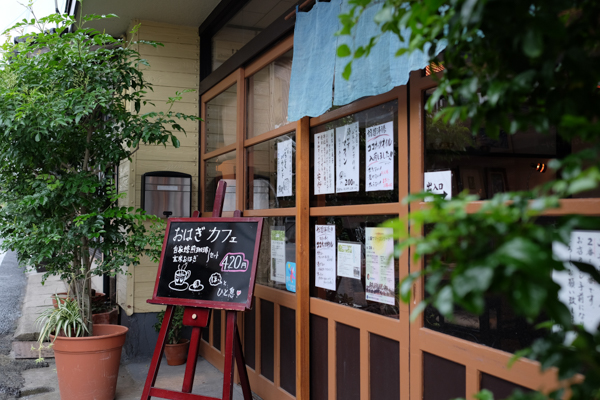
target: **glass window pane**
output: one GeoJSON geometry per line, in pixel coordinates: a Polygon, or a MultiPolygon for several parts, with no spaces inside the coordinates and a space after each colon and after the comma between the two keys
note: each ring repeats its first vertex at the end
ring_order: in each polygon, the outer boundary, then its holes
{"type": "Polygon", "coordinates": [[[253,210],[260,209],[295,207],[295,133],[293,132],[248,148],[247,152],[248,168],[247,166],[248,188],[247,209],[253,210]],[[278,161],[281,169],[278,176],[278,161]],[[278,160],[279,153],[282,158],[278,160]],[[282,182],[277,181],[282,178],[282,182]]]}
{"type": "Polygon", "coordinates": [[[396,100],[360,112],[311,129],[311,147],[310,151],[311,175],[311,206],[337,206],[355,204],[366,204],[398,202],[398,142],[397,138],[398,126],[398,101],[396,100]],[[352,189],[346,192],[341,192],[340,187],[335,187],[337,176],[343,172],[337,170],[336,161],[339,154],[343,156],[343,149],[330,148],[333,155],[317,161],[317,165],[322,169],[322,165],[328,165],[331,171],[336,174],[330,194],[315,195],[315,135],[333,131],[332,141],[336,143],[339,128],[358,123],[358,178],[357,190],[352,189]],[[392,132],[387,136],[389,142],[384,141],[382,136],[374,136],[367,145],[366,133],[368,129],[372,133],[374,129],[393,126],[392,132]],[[375,152],[377,157],[386,152],[391,160],[385,167],[377,167],[378,162],[372,163],[375,152]],[[367,184],[372,185],[379,178],[376,188],[382,188],[383,169],[388,173],[386,190],[367,190],[367,184]],[[377,151],[372,150],[374,145],[378,146],[377,151]],[[367,164],[367,155],[371,161],[367,164]]]}
{"type": "Polygon", "coordinates": [[[247,137],[251,138],[272,130],[288,123],[287,115],[288,109],[288,100],[292,61],[292,52],[291,50],[273,62],[253,75],[248,78],[247,121],[247,137]]]}
{"type": "Polygon", "coordinates": [[[296,4],[295,0],[266,1],[264,0],[251,0],[237,13],[216,33],[212,36],[212,70],[215,70],[238,51],[289,9],[296,4]]]}
{"type": "MultiPolygon", "coordinates": [[[[425,113],[425,172],[451,170],[453,182],[453,194],[466,190],[473,194],[479,195],[480,199],[488,199],[500,192],[528,190],[556,178],[556,174],[546,168],[541,173],[535,168],[547,164],[550,159],[564,156],[570,152],[570,145],[561,140],[556,131],[545,135],[531,130],[519,132],[512,135],[502,131],[497,139],[488,138],[483,128],[474,135],[470,127],[470,121],[460,122],[453,125],[447,124],[440,120],[434,121],[432,112],[425,113]]],[[[445,107],[445,100],[441,99],[438,104],[438,109],[445,107]]],[[[427,98],[436,88],[426,91],[427,98]]]]}
{"type": "Polygon", "coordinates": [[[261,238],[261,244],[257,270],[256,283],[282,290],[286,290],[286,266],[287,262],[291,262],[295,263],[296,247],[295,236],[295,217],[268,217],[264,218],[263,228],[261,238]],[[285,244],[283,245],[283,237],[285,237],[285,244]],[[281,232],[280,236],[276,233],[281,232]]]}
{"type": "Polygon", "coordinates": [[[206,153],[210,152],[225,146],[235,143],[237,138],[236,134],[237,128],[237,84],[235,84],[211,100],[206,103],[206,121],[205,125],[206,133],[206,153]]]}
{"type": "Polygon", "coordinates": [[[311,296],[370,312],[395,318],[399,318],[398,297],[397,289],[399,280],[399,260],[394,258],[392,271],[384,271],[384,266],[380,269],[372,266],[373,271],[367,271],[367,267],[365,245],[367,244],[366,229],[376,227],[385,221],[398,217],[393,215],[381,215],[377,216],[353,216],[321,217],[311,218],[311,247],[310,251],[311,263],[311,296]],[[315,285],[316,256],[315,225],[335,225],[336,249],[338,243],[347,244],[361,245],[361,251],[360,270],[357,275],[359,278],[340,276],[340,270],[333,266],[338,275],[335,282],[336,290],[328,290],[315,285]],[[377,294],[383,293],[381,300],[385,301],[385,297],[393,297],[392,304],[367,300],[366,291],[377,294]],[[385,294],[383,287],[386,272],[390,274],[393,284],[394,295],[385,294]],[[374,275],[372,278],[369,274],[377,275],[377,280],[374,275]],[[373,283],[374,279],[380,283],[373,283]]]}
{"type": "Polygon", "coordinates": [[[224,200],[223,211],[235,211],[236,207],[236,152],[235,151],[206,160],[205,165],[205,204],[204,211],[212,211],[216,193],[218,182],[222,179],[226,180],[227,184],[225,199],[224,200]]]}
{"type": "MultiPolygon", "coordinates": [[[[530,323],[524,318],[516,315],[506,298],[499,294],[493,293],[485,293],[485,308],[483,314],[479,316],[465,310],[457,304],[454,305],[454,320],[446,320],[434,306],[427,306],[423,313],[424,319],[424,327],[449,335],[497,349],[512,353],[530,346],[534,340],[544,335],[546,331],[542,329],[535,329],[536,324],[547,321],[547,317],[544,313],[530,323]]],[[[536,222],[552,230],[557,218],[551,217],[541,217],[536,222]]],[[[425,235],[432,229],[432,225],[425,225],[425,235]]],[[[448,260],[448,268],[451,269],[452,261],[448,260]]],[[[425,297],[431,296],[426,290],[425,297]]],[[[495,245],[490,242],[490,248],[495,245]]],[[[443,283],[448,278],[444,278],[443,283]]]]}

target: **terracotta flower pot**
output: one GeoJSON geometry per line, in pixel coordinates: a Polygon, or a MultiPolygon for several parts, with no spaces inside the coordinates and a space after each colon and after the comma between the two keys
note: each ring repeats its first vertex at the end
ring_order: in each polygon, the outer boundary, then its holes
{"type": "Polygon", "coordinates": [[[93,326],[95,336],[87,337],[57,337],[53,345],[60,392],[61,400],[82,400],[86,399],[103,400],[114,400],[122,348],[128,328],[123,326],[98,324],[93,326]]]}
{"type": "Polygon", "coordinates": [[[100,313],[96,313],[92,315],[92,320],[93,324],[109,324],[116,325],[118,322],[118,306],[114,306],[112,310],[106,312],[100,313]]]}
{"type": "Polygon", "coordinates": [[[175,344],[166,344],[164,352],[167,360],[167,364],[172,366],[181,365],[185,363],[187,358],[189,346],[189,339],[180,339],[179,343],[175,344]]]}
{"type": "Polygon", "coordinates": [[[52,303],[54,308],[58,308],[58,302],[60,301],[61,305],[63,303],[68,296],[68,293],[66,292],[58,292],[60,293],[53,294],[51,295],[52,303]]]}
{"type": "MultiPolygon", "coordinates": [[[[56,308],[58,307],[58,301],[62,304],[67,297],[68,297],[68,293],[66,292],[58,292],[60,293],[52,294],[51,296],[53,307],[56,308]]],[[[97,292],[93,291],[95,292],[92,297],[92,301],[98,301],[105,297],[104,293],[97,292]]]]}

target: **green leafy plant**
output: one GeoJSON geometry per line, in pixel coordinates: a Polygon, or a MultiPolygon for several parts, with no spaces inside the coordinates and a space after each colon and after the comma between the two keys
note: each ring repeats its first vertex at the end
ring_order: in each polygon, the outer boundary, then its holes
{"type": "MultiPolygon", "coordinates": [[[[172,319],[171,324],[167,333],[167,344],[178,344],[181,339],[181,331],[183,328],[183,321],[184,307],[180,306],[175,306],[172,319]]],[[[163,321],[165,313],[165,309],[157,314],[157,322],[153,326],[157,333],[160,331],[163,321]]]]}
{"type": "MultiPolygon", "coordinates": [[[[123,196],[117,189],[117,171],[122,162],[127,162],[142,144],[180,146],[174,132],[184,132],[179,120],[199,121],[198,117],[170,111],[181,92],[168,101],[169,110],[164,112],[141,112],[142,106],[151,106],[144,96],[153,87],[144,78],[139,66],[148,65],[133,48],[133,44],[85,27],[86,22],[115,16],[80,16],[77,23],[75,17],[55,14],[44,18],[21,21],[10,29],[21,29],[30,25],[37,26],[39,32],[21,36],[16,44],[6,43],[2,46],[4,56],[0,61],[0,203],[4,205],[0,210],[0,235],[3,239],[2,248],[16,250],[21,264],[37,264],[45,260],[47,271],[44,276],[57,275],[68,284],[70,294],[78,304],[81,318],[86,328],[83,333],[92,335],[91,276],[96,275],[124,273],[129,266],[138,264],[144,254],[155,260],[160,253],[165,224],[162,220],[130,207],[125,207],[123,196]],[[99,251],[104,254],[103,261],[92,264],[99,251]]],[[[138,42],[153,46],[158,43],[138,42]]]]}
{"type": "MultiPolygon", "coordinates": [[[[445,98],[448,106],[436,113],[428,125],[443,124],[457,125],[468,119],[473,133],[484,127],[487,135],[496,139],[501,130],[510,134],[529,129],[545,134],[555,130],[564,142],[580,142],[586,149],[549,163],[557,178],[531,191],[498,194],[476,211],[467,212],[467,205],[478,198],[464,193],[447,202],[438,196],[426,207],[411,212],[406,219],[388,222],[395,228],[399,240],[395,255],[410,249],[412,258],[425,261],[425,269],[411,273],[400,282],[400,296],[407,303],[416,280],[425,279],[425,289],[431,295],[416,307],[413,317],[431,304],[446,318],[452,318],[455,305],[479,315],[485,308],[485,295],[491,293],[502,295],[517,314],[533,322],[543,311],[550,321],[537,326],[546,332],[528,349],[516,354],[516,358],[525,355],[539,361],[542,369],[557,368],[559,378],[570,391],[571,399],[600,399],[600,334],[597,328],[591,332],[573,322],[570,310],[558,300],[559,285],[552,280],[552,272],[565,270],[564,265],[553,257],[552,243],[568,243],[572,229],[599,229],[598,219],[589,216],[567,215],[556,219],[550,227],[542,225],[540,218],[547,210],[560,210],[561,200],[598,187],[600,180],[600,89],[600,31],[598,27],[600,3],[592,0],[549,0],[524,2],[517,0],[383,0],[373,23],[380,27],[380,33],[370,39],[367,45],[354,49],[346,45],[338,49],[338,55],[349,59],[344,75],[346,79],[352,72],[352,60],[367,56],[383,34],[394,34],[404,43],[395,55],[399,56],[431,46],[427,53],[432,64],[445,66],[444,72],[431,76],[439,84],[425,107],[432,114],[439,99],[445,98]],[[443,40],[448,44],[442,56],[436,58],[434,50],[443,40]],[[581,373],[585,380],[574,378],[581,373]]],[[[371,0],[350,0],[350,12],[339,16],[343,26],[340,35],[351,35],[364,10],[375,2],[371,0]]],[[[548,393],[514,393],[510,399],[562,398],[564,390],[548,393]]],[[[593,266],[575,261],[575,266],[593,281],[600,282],[600,276],[593,266]]],[[[422,193],[407,197],[405,202],[421,202],[429,195],[422,193]]],[[[481,391],[476,398],[493,399],[491,392],[481,391]]]]}
{"type": "Polygon", "coordinates": [[[83,319],[82,314],[77,301],[71,297],[67,297],[63,300],[58,302],[56,308],[47,308],[36,318],[36,324],[41,328],[38,339],[38,350],[40,355],[36,362],[44,361],[41,355],[42,349],[51,347],[57,336],[77,337],[81,337],[89,332],[87,325],[83,319]],[[54,338],[49,345],[43,345],[51,339],[52,334],[54,338]]]}

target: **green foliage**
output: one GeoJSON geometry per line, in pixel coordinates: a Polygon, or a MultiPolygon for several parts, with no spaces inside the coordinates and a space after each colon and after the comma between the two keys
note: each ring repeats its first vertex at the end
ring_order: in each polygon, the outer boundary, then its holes
{"type": "MultiPolygon", "coordinates": [[[[47,308],[40,314],[36,320],[41,329],[38,339],[38,350],[40,353],[44,346],[44,342],[51,340],[50,336],[54,334],[54,338],[49,346],[53,343],[57,336],[62,335],[69,337],[80,337],[89,332],[87,325],[82,318],[82,314],[77,301],[73,298],[67,296],[64,300],[58,301],[56,308],[47,308]]],[[[44,360],[41,356],[37,360],[38,363],[44,360]]]]}
{"type": "MultiPolygon", "coordinates": [[[[71,293],[78,302],[82,319],[91,332],[90,276],[121,273],[130,265],[137,265],[144,254],[156,259],[160,252],[164,230],[164,222],[139,210],[121,206],[116,187],[117,169],[122,162],[128,160],[141,144],[180,145],[174,133],[185,133],[179,123],[181,119],[197,121],[197,117],[171,111],[140,113],[141,106],[151,105],[144,96],[153,87],[144,78],[139,66],[148,64],[128,43],[80,25],[73,33],[67,29],[76,22],[73,16],[53,15],[39,20],[23,21],[15,26],[20,27],[35,23],[41,27],[52,24],[60,34],[46,29],[24,37],[18,44],[4,44],[5,58],[0,60],[0,202],[0,235],[3,239],[2,248],[16,250],[22,263],[35,264],[45,261],[48,272],[44,276],[57,275],[69,283],[71,293]],[[104,260],[92,269],[92,261],[98,252],[104,253],[104,260]]],[[[80,16],[82,23],[107,17],[93,16],[80,16]]],[[[182,93],[178,93],[168,101],[170,108],[182,93]]]]}
{"type": "MultiPolygon", "coordinates": [[[[183,327],[183,322],[184,306],[175,306],[174,310],[173,315],[169,329],[167,333],[167,344],[178,344],[181,338],[181,331],[183,327]]],[[[157,322],[153,326],[157,333],[161,328],[165,313],[165,310],[162,311],[157,314],[157,322]]]]}
{"type": "MultiPolygon", "coordinates": [[[[531,128],[543,134],[555,129],[565,142],[576,140],[586,145],[588,149],[549,163],[558,178],[533,191],[498,194],[475,212],[466,212],[468,204],[477,198],[463,193],[447,202],[439,196],[425,207],[411,213],[406,220],[388,222],[399,231],[397,253],[410,250],[412,258],[425,260],[425,270],[413,272],[400,282],[401,299],[408,302],[414,281],[426,276],[426,290],[432,295],[414,309],[416,314],[432,303],[446,318],[452,318],[455,304],[478,315],[484,311],[486,293],[501,294],[517,314],[533,321],[543,312],[551,320],[539,327],[547,332],[526,351],[519,353],[540,361],[542,369],[557,367],[560,380],[568,380],[578,373],[585,375],[584,382],[567,381],[574,399],[600,399],[600,335],[598,331],[586,332],[582,326],[573,324],[569,309],[558,300],[558,286],[552,279],[552,271],[561,271],[565,266],[552,257],[553,242],[567,243],[573,229],[597,229],[600,225],[596,218],[568,215],[557,219],[552,226],[541,226],[539,218],[546,210],[561,208],[559,200],[597,187],[600,180],[599,158],[600,142],[600,31],[599,27],[600,3],[594,0],[537,0],[526,2],[514,0],[385,0],[373,23],[380,25],[381,33],[391,32],[406,40],[408,48],[399,50],[397,56],[422,48],[431,42],[430,61],[446,66],[444,72],[436,77],[438,88],[428,101],[427,108],[431,113],[440,98],[444,97],[449,105],[436,114],[429,126],[441,123],[455,125],[470,118],[472,133],[484,127],[487,134],[496,138],[501,129],[511,134],[531,128]],[[443,39],[449,44],[440,60],[432,52],[443,39]],[[399,34],[410,27],[410,35],[404,38],[399,34]]],[[[339,15],[344,28],[337,34],[352,35],[352,29],[371,0],[349,0],[354,6],[348,14],[339,15]]],[[[351,59],[366,56],[376,41],[376,36],[365,49],[342,49],[337,54],[351,59]]],[[[514,393],[510,399],[561,398],[561,390],[551,393],[514,393]]],[[[596,281],[600,278],[592,266],[575,262],[576,267],[596,281]]],[[[407,197],[407,202],[424,201],[425,193],[407,197]]],[[[483,391],[476,398],[492,399],[491,393],[483,391]]],[[[346,68],[350,75],[350,60],[346,68]]]]}

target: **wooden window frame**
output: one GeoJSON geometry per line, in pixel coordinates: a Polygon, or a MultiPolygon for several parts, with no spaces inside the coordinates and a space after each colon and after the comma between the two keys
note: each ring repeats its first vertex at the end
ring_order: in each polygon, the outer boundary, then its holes
{"type": "MultiPolygon", "coordinates": [[[[465,366],[466,372],[466,398],[470,398],[480,390],[482,372],[533,390],[551,391],[558,387],[557,370],[547,370],[541,374],[539,362],[523,359],[514,363],[510,370],[507,366],[513,354],[471,342],[425,328],[422,312],[410,327],[411,380],[410,389],[411,399],[423,399],[423,351],[465,366]]],[[[425,117],[423,109],[425,91],[437,86],[435,80],[422,74],[422,71],[411,72],[410,83],[410,149],[411,159],[410,182],[410,193],[417,193],[423,190],[425,167],[424,163],[425,145],[425,117]]],[[[586,215],[600,215],[600,199],[564,199],[560,201],[561,209],[547,211],[544,215],[553,216],[574,213],[580,213],[586,215]]],[[[410,302],[411,312],[424,297],[424,279],[420,279],[413,285],[413,297],[410,302]]],[[[472,213],[480,209],[486,200],[471,202],[467,207],[467,212],[472,213]]],[[[415,262],[411,257],[410,272],[418,271],[424,268],[423,260],[415,262]]],[[[422,202],[410,204],[411,211],[423,209],[427,203],[422,202]]],[[[410,231],[413,237],[419,236],[423,231],[410,231]]]]}
{"type": "MultiPolygon", "coordinates": [[[[328,319],[328,398],[333,399],[337,398],[336,377],[336,332],[337,322],[360,329],[360,399],[370,398],[370,365],[369,361],[370,341],[370,334],[376,334],[399,342],[400,375],[398,378],[400,398],[409,398],[409,327],[409,305],[399,302],[399,316],[398,320],[313,297],[308,294],[310,300],[309,308],[310,312],[304,323],[308,326],[310,314],[328,319]]],[[[310,264],[309,249],[310,245],[309,240],[310,218],[322,216],[391,215],[396,215],[402,218],[408,215],[408,206],[402,203],[402,199],[408,195],[408,178],[409,174],[407,86],[399,86],[386,93],[362,99],[314,118],[310,118],[309,129],[395,100],[398,100],[398,129],[396,136],[398,147],[398,167],[396,172],[398,176],[398,202],[334,206],[318,206],[310,207],[310,196],[306,195],[304,208],[309,208],[303,226],[306,237],[305,262],[309,269],[315,268],[310,264]]],[[[310,193],[309,163],[310,159],[310,131],[305,136],[304,152],[299,155],[305,159],[306,170],[303,175],[306,181],[306,192],[310,193]]],[[[400,255],[398,275],[400,279],[409,273],[409,264],[408,253],[400,255]]]]}

